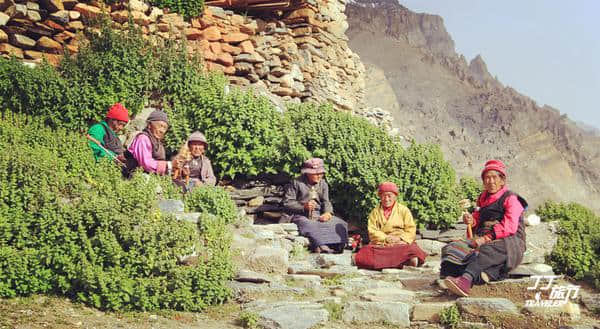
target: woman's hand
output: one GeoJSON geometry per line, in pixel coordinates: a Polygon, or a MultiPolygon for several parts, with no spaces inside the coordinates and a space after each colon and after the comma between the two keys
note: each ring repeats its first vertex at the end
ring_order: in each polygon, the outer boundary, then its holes
{"type": "Polygon", "coordinates": [[[389,245],[406,244],[400,237],[396,236],[387,236],[385,240],[385,243],[389,245]]]}
{"type": "Polygon", "coordinates": [[[324,222],[328,221],[332,218],[332,214],[328,212],[326,213],[325,213],[319,217],[319,221],[324,222]]]}
{"type": "Polygon", "coordinates": [[[463,214],[463,221],[465,224],[472,225],[474,224],[474,219],[471,213],[466,212],[464,213],[463,214]]]}
{"type": "Polygon", "coordinates": [[[308,212],[313,211],[316,207],[316,202],[313,200],[311,200],[304,204],[304,210],[308,212]]]}

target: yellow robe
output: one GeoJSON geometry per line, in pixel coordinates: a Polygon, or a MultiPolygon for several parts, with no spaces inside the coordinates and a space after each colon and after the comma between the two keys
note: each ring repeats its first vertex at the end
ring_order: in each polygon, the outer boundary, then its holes
{"type": "Polygon", "coordinates": [[[409,244],[416,240],[416,227],[411,212],[407,207],[396,202],[388,219],[386,220],[381,204],[372,210],[368,218],[368,232],[371,243],[378,244],[385,244],[385,240],[388,235],[397,236],[401,238],[405,242],[409,244]]]}

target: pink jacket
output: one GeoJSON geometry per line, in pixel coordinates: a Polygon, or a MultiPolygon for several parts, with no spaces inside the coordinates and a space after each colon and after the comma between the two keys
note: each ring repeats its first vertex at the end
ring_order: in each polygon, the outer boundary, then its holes
{"type": "MultiPolygon", "coordinates": [[[[504,216],[498,224],[494,225],[493,229],[497,239],[506,237],[516,233],[519,223],[519,218],[524,210],[524,208],[518,200],[516,195],[513,194],[506,198],[503,205],[505,210],[504,216]]],[[[489,194],[485,191],[482,193],[477,202],[477,207],[484,207],[496,202],[509,188],[505,186],[494,194],[489,194]]],[[[479,211],[473,211],[474,227],[478,226],[479,220],[479,211]]]]}
{"type": "Polygon", "coordinates": [[[169,161],[163,161],[154,159],[152,155],[152,145],[150,139],[146,135],[142,134],[138,134],[131,144],[128,148],[129,152],[131,152],[133,156],[137,161],[139,166],[143,168],[146,172],[159,174],[160,175],[164,175],[168,173],[169,165],[169,161]]]}

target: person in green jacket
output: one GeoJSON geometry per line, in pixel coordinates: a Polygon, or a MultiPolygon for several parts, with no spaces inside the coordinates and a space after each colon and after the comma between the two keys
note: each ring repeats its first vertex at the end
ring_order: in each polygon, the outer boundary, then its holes
{"type": "Polygon", "coordinates": [[[104,157],[123,162],[125,158],[123,154],[125,150],[121,141],[116,134],[121,131],[129,121],[129,116],[128,111],[121,103],[116,103],[109,108],[105,120],[104,120],[91,126],[88,132],[88,144],[92,150],[96,161],[104,157]]]}

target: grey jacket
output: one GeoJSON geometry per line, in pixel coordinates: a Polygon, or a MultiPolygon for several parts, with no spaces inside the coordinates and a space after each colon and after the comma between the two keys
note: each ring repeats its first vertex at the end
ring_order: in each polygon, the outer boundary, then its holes
{"type": "MultiPolygon", "coordinates": [[[[308,202],[311,198],[310,195],[311,187],[305,175],[303,175],[291,181],[285,188],[283,200],[283,205],[287,213],[291,215],[294,214],[308,216],[307,212],[304,209],[304,204],[308,202]]],[[[314,187],[315,191],[317,192],[318,198],[316,199],[317,205],[314,211],[318,214],[322,214],[328,212],[333,214],[333,208],[329,198],[329,190],[328,185],[324,179],[321,179],[314,187]]]]}

